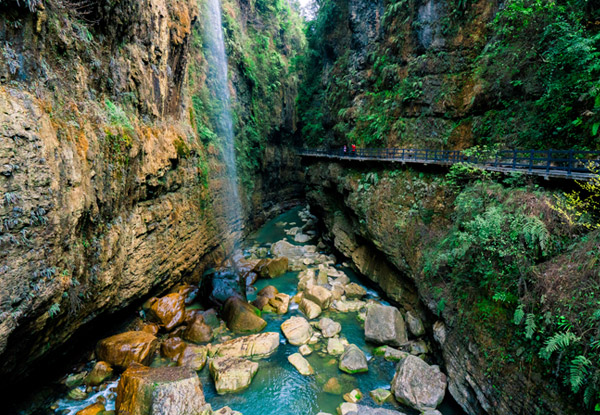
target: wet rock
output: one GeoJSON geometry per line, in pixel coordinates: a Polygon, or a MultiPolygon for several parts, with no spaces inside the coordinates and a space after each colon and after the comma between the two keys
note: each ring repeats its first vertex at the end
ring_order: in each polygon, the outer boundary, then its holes
{"type": "Polygon", "coordinates": [[[290,344],[298,346],[302,345],[308,342],[312,335],[313,331],[310,325],[306,319],[302,317],[293,317],[281,324],[281,329],[290,344]]]}
{"type": "Polygon", "coordinates": [[[66,387],[69,388],[74,388],[83,384],[85,379],[86,379],[87,373],[88,372],[80,372],[82,373],[72,374],[67,377],[64,382],[66,387]]]}
{"type": "Polygon", "coordinates": [[[446,377],[437,366],[431,366],[415,356],[410,355],[399,363],[396,373],[392,381],[391,387],[396,399],[400,402],[417,409],[426,408],[436,408],[442,401],[444,397],[446,388],[446,377]]]}
{"type": "Polygon", "coordinates": [[[77,412],[76,415],[98,415],[102,414],[105,410],[106,409],[104,405],[100,403],[95,403],[91,405],[90,405],[83,409],[77,412]]]}
{"type": "Polygon", "coordinates": [[[250,384],[259,367],[259,364],[239,357],[219,357],[210,361],[209,368],[214,381],[216,390],[218,394],[223,394],[236,392],[247,388],[250,384]]]}
{"type": "Polygon", "coordinates": [[[341,324],[331,319],[327,318],[322,318],[319,322],[319,328],[324,338],[328,338],[333,337],[338,334],[341,330],[341,324]]]}
{"type": "Polygon", "coordinates": [[[283,274],[288,271],[289,262],[287,257],[283,256],[284,257],[280,257],[272,259],[264,259],[259,262],[253,271],[257,272],[260,278],[274,278],[279,276],[283,274]]]}
{"type": "Polygon", "coordinates": [[[198,295],[199,291],[199,287],[187,284],[183,284],[173,288],[172,293],[178,293],[184,297],[185,305],[191,305],[196,299],[198,295]]]}
{"type": "Polygon", "coordinates": [[[279,292],[275,286],[269,285],[260,290],[257,294],[257,297],[267,297],[267,299],[270,299],[275,297],[275,295],[279,293],[279,292]]]}
{"type": "Polygon", "coordinates": [[[337,301],[341,300],[345,293],[343,286],[339,285],[333,285],[331,289],[332,297],[332,301],[337,301]]]}
{"type": "Polygon", "coordinates": [[[343,354],[345,348],[339,338],[331,338],[328,340],[327,347],[327,353],[334,356],[343,354]]]}
{"type": "Polygon", "coordinates": [[[328,274],[326,270],[322,268],[320,268],[318,273],[316,277],[316,284],[320,286],[324,286],[324,285],[328,284],[328,274]]]}
{"type": "Polygon", "coordinates": [[[386,402],[392,398],[392,393],[388,390],[380,388],[370,391],[370,395],[374,402],[380,405],[381,405],[386,402]]]}
{"type": "Polygon", "coordinates": [[[416,317],[414,314],[407,310],[406,315],[406,322],[408,326],[409,330],[413,336],[418,337],[425,335],[425,329],[423,323],[420,318],[416,317]]]}
{"type": "Polygon", "coordinates": [[[257,296],[257,298],[250,303],[255,307],[260,310],[264,310],[264,309],[269,303],[270,298],[266,296],[257,296]]]}
{"type": "Polygon", "coordinates": [[[366,295],[367,293],[365,289],[359,285],[355,283],[349,283],[344,286],[344,288],[345,294],[348,299],[360,299],[366,295]]]}
{"type": "Polygon", "coordinates": [[[395,346],[400,346],[408,341],[406,327],[401,314],[396,307],[373,304],[368,309],[365,324],[365,337],[367,341],[379,344],[387,344],[395,346]]]}
{"type": "Polygon", "coordinates": [[[354,403],[344,402],[338,408],[338,414],[343,415],[406,415],[400,412],[392,410],[380,408],[373,408],[362,405],[358,405],[354,403]]]}
{"type": "Polygon", "coordinates": [[[441,321],[436,321],[433,326],[433,331],[434,339],[441,345],[445,344],[446,336],[446,328],[443,322],[441,321]]]}
{"type": "Polygon", "coordinates": [[[234,332],[239,333],[252,333],[260,331],[268,324],[260,316],[260,311],[255,307],[238,297],[231,297],[225,304],[223,311],[223,317],[229,329],[234,332]]]}
{"type": "Polygon", "coordinates": [[[95,364],[95,365],[91,372],[87,376],[85,380],[86,385],[91,386],[95,386],[99,385],[107,379],[113,375],[113,369],[108,362],[100,361],[95,364]]]}
{"type": "Polygon", "coordinates": [[[301,347],[300,345],[299,351],[302,356],[306,356],[311,354],[313,350],[312,350],[310,346],[306,345],[302,345],[301,347]]]}
{"type": "Polygon", "coordinates": [[[178,293],[173,293],[167,295],[152,302],[147,312],[147,315],[150,320],[164,326],[165,330],[170,331],[184,322],[185,316],[185,297],[178,293]]]}
{"type": "Polygon", "coordinates": [[[270,299],[268,303],[263,309],[263,311],[271,312],[279,314],[283,314],[287,313],[289,307],[290,297],[288,294],[283,293],[279,293],[275,295],[275,297],[270,299]]]}
{"type": "Polygon", "coordinates": [[[187,367],[195,371],[199,371],[205,366],[207,359],[208,350],[206,346],[187,345],[181,353],[178,359],[177,364],[179,366],[187,367]]]}
{"type": "Polygon", "coordinates": [[[205,323],[203,315],[197,313],[194,318],[190,323],[187,328],[184,334],[184,339],[197,344],[210,342],[213,336],[213,332],[211,327],[205,323]]]}
{"type": "Polygon", "coordinates": [[[235,411],[230,408],[226,406],[216,411],[213,411],[212,415],[243,415],[243,414],[237,411],[235,411]]]}
{"type": "Polygon", "coordinates": [[[408,353],[395,349],[391,347],[387,346],[384,355],[385,360],[398,362],[408,356],[408,353]]]}
{"type": "Polygon", "coordinates": [[[366,302],[357,300],[344,300],[340,301],[335,301],[332,305],[333,308],[338,311],[343,313],[350,312],[356,312],[360,310],[366,306],[366,302]]]}
{"type": "Polygon", "coordinates": [[[207,273],[203,276],[200,289],[202,298],[207,300],[216,306],[223,307],[230,298],[236,297],[245,301],[246,299],[246,290],[245,279],[229,269],[214,271],[207,273]]]}
{"type": "Polygon", "coordinates": [[[279,333],[271,332],[266,332],[237,338],[218,345],[210,345],[210,352],[211,356],[224,357],[243,357],[264,358],[269,356],[278,348],[280,341],[280,337],[279,333]]]}
{"type": "Polygon", "coordinates": [[[78,401],[86,399],[88,395],[87,394],[84,390],[77,388],[70,390],[67,395],[68,398],[74,400],[78,400],[78,401]]]}
{"type": "Polygon", "coordinates": [[[408,344],[409,352],[410,354],[415,355],[427,354],[429,351],[429,349],[426,342],[422,340],[418,340],[420,341],[412,341],[408,344]]]}
{"type": "Polygon", "coordinates": [[[106,362],[112,366],[116,366],[125,369],[132,363],[149,364],[159,345],[158,339],[153,335],[149,333],[137,331],[130,331],[113,336],[102,340],[97,344],[96,351],[96,355],[98,359],[106,362]]]}
{"type": "Polygon", "coordinates": [[[145,324],[141,327],[141,331],[149,333],[153,335],[156,335],[159,331],[160,328],[158,324],[154,323],[147,323],[149,324],[145,324]]]}
{"type": "Polygon", "coordinates": [[[294,241],[300,243],[304,243],[308,242],[311,238],[309,235],[301,233],[297,233],[296,235],[295,233],[294,241]]]}
{"type": "Polygon", "coordinates": [[[205,401],[201,383],[197,375],[193,370],[183,367],[169,367],[151,368],[140,365],[134,364],[123,373],[117,388],[117,395],[115,407],[117,413],[131,415],[168,415],[172,414],[185,415],[206,415],[210,413],[205,401]]]}
{"type": "Polygon", "coordinates": [[[323,287],[316,285],[309,288],[304,292],[304,298],[309,300],[313,302],[318,305],[322,309],[327,309],[331,303],[332,299],[332,295],[330,291],[323,287]]]}
{"type": "Polygon", "coordinates": [[[347,373],[351,374],[364,372],[368,371],[368,365],[366,357],[364,353],[356,345],[350,344],[345,350],[340,359],[339,365],[339,369],[347,373]]]}
{"type": "Polygon", "coordinates": [[[341,395],[342,393],[342,388],[340,383],[338,379],[334,377],[331,377],[325,384],[323,388],[323,391],[327,393],[337,395],[341,395]]]}
{"type": "Polygon", "coordinates": [[[356,389],[353,390],[343,395],[343,399],[348,402],[352,403],[356,403],[360,401],[361,400],[363,396],[360,390],[356,389]]]}
{"type": "Polygon", "coordinates": [[[307,360],[299,353],[295,353],[287,357],[288,361],[297,369],[300,374],[306,376],[314,374],[314,370],[307,360]]]}
{"type": "Polygon", "coordinates": [[[308,319],[311,320],[316,318],[320,315],[322,311],[321,307],[312,301],[308,299],[303,297],[299,305],[299,308],[302,313],[307,316],[308,319]]]}
{"type": "Polygon", "coordinates": [[[186,343],[181,340],[183,339],[176,337],[170,338],[163,341],[161,345],[161,352],[162,356],[168,359],[174,360],[178,360],[181,353],[186,347],[186,343]]]}
{"type": "Polygon", "coordinates": [[[290,259],[294,259],[303,257],[306,251],[306,247],[294,245],[290,243],[285,240],[282,240],[277,242],[271,246],[271,251],[274,256],[281,257],[286,257],[290,259]]]}

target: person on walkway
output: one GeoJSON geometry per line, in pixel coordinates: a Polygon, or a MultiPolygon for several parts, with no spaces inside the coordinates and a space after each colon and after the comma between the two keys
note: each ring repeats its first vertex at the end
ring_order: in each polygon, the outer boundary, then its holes
{"type": "Polygon", "coordinates": [[[352,148],[351,153],[352,156],[356,156],[356,145],[354,144],[352,144],[351,147],[352,148]]]}
{"type": "Polygon", "coordinates": [[[347,145],[344,145],[343,148],[343,155],[345,156],[347,153],[347,145]]]}

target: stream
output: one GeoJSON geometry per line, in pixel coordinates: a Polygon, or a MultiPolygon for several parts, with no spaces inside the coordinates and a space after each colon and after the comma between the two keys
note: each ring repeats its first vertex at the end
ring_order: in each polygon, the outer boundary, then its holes
{"type": "MultiPolygon", "coordinates": [[[[337,378],[344,394],[358,388],[364,395],[359,404],[374,407],[380,407],[369,397],[369,392],[378,388],[389,389],[397,364],[374,354],[376,346],[365,341],[363,324],[358,318],[358,312],[341,313],[330,309],[324,311],[314,322],[323,317],[328,317],[340,323],[342,327],[340,335],[350,343],[357,345],[366,355],[368,360],[368,372],[351,375],[339,371],[337,358],[317,349],[319,345],[312,345],[314,351],[306,358],[315,371],[315,375],[303,376],[288,361],[287,357],[298,352],[298,347],[288,343],[283,335],[275,353],[265,359],[259,360],[259,369],[248,388],[239,392],[222,395],[217,394],[207,364],[198,374],[202,383],[206,400],[215,410],[227,406],[246,415],[314,415],[320,412],[335,414],[337,408],[344,400],[342,396],[323,392],[323,386],[332,377],[337,378]]],[[[261,248],[268,248],[277,241],[286,240],[295,245],[306,245],[294,242],[294,236],[285,233],[292,227],[302,227],[301,206],[286,212],[271,220],[244,241],[244,254],[248,257],[261,248]]],[[[92,391],[85,400],[72,400],[64,394],[52,406],[53,414],[74,415],[80,410],[99,400],[104,403],[107,411],[114,410],[117,379],[113,379],[101,385],[100,390],[92,391]]],[[[297,293],[298,271],[291,271],[272,279],[258,279],[254,285],[247,288],[248,301],[254,300],[258,291],[269,285],[275,286],[280,292],[293,296],[297,293]]],[[[287,314],[262,313],[267,325],[263,332],[280,332],[280,325],[292,316],[303,316],[295,303],[291,302],[287,314]]],[[[345,273],[351,281],[360,284],[368,290],[364,301],[374,300],[383,304],[388,304],[378,291],[369,287],[351,268],[336,263],[335,267],[345,273]]],[[[444,415],[460,415],[462,411],[446,391],[446,398],[437,409],[444,415]]],[[[381,406],[411,415],[419,412],[395,402],[385,403],[381,406]]],[[[156,356],[151,366],[171,365],[175,364],[156,356]]],[[[216,338],[240,337],[228,331],[220,334],[216,338]]],[[[305,244],[316,244],[317,235],[305,244]]],[[[190,308],[201,309],[201,304],[192,304],[190,308]]],[[[79,386],[82,393],[86,387],[79,386]]]]}

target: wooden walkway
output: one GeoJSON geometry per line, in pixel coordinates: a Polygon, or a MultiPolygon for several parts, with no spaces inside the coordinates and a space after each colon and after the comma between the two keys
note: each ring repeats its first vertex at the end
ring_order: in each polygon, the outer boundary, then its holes
{"type": "Polygon", "coordinates": [[[341,150],[298,149],[298,154],[303,157],[308,157],[355,161],[382,161],[394,163],[409,163],[425,165],[430,164],[448,166],[459,163],[469,163],[486,170],[506,173],[517,172],[529,175],[541,176],[546,179],[555,178],[570,179],[586,181],[595,176],[588,168],[591,162],[600,168],[600,152],[587,152],[571,150],[549,150],[545,151],[529,150],[512,150],[498,151],[489,156],[467,156],[460,151],[450,150],[379,148],[358,148],[354,154],[349,150],[345,153],[341,150]]]}

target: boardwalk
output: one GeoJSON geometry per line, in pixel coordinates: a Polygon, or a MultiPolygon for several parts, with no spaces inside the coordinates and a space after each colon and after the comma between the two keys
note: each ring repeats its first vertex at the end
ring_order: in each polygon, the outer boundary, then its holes
{"type": "Polygon", "coordinates": [[[358,161],[382,161],[394,163],[410,163],[424,165],[437,165],[448,166],[458,163],[470,163],[486,170],[505,173],[516,172],[543,177],[547,179],[553,178],[572,179],[587,181],[595,175],[588,170],[590,161],[600,167],[600,152],[588,152],[569,150],[549,150],[545,151],[527,150],[510,150],[494,152],[491,156],[486,157],[482,156],[466,156],[461,151],[447,150],[381,148],[359,148],[353,155],[349,150],[346,154],[341,150],[300,149],[298,153],[303,157],[358,161]]]}

